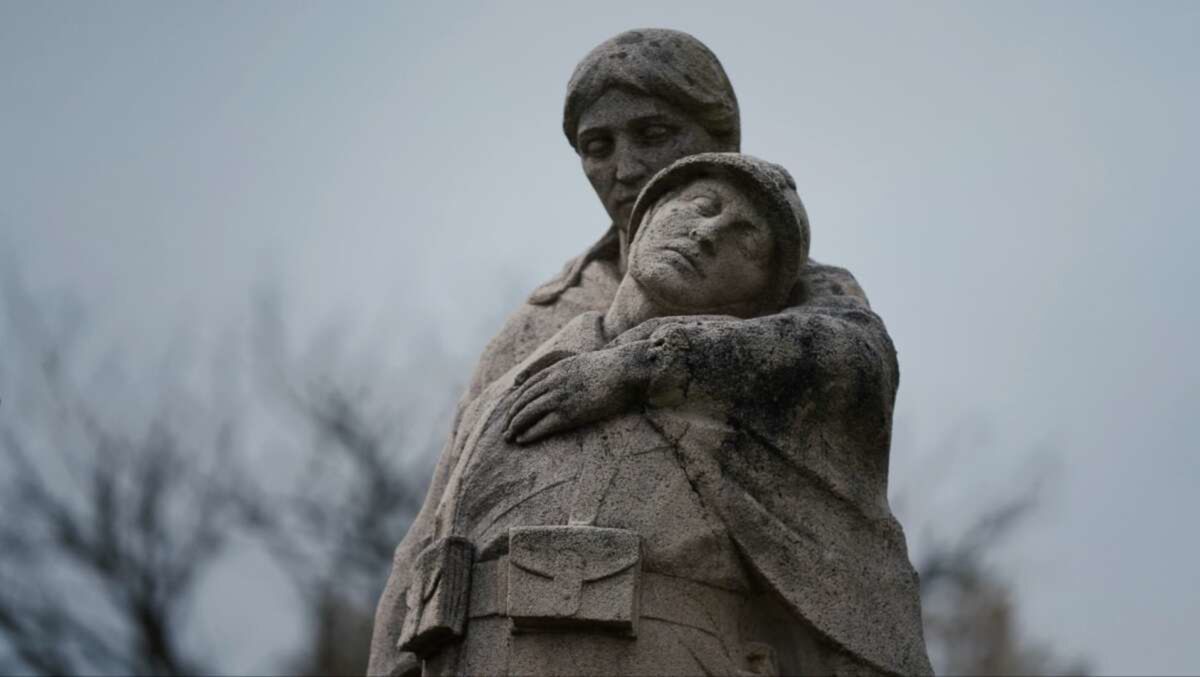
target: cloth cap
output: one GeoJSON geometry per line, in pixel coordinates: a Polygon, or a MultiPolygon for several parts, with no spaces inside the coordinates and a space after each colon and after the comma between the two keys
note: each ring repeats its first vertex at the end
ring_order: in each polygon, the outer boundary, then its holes
{"type": "Polygon", "coordinates": [[[675,189],[701,178],[727,179],[735,182],[738,188],[746,192],[765,217],[774,237],[774,255],[772,259],[771,284],[762,305],[764,310],[782,307],[789,297],[803,267],[807,262],[810,243],[810,229],[807,215],[796,189],[795,181],[783,167],[746,154],[736,153],[703,153],[682,158],[658,173],[648,182],[639,195],[626,228],[631,230],[620,237],[623,247],[632,246],[643,220],[661,198],[675,189]]]}

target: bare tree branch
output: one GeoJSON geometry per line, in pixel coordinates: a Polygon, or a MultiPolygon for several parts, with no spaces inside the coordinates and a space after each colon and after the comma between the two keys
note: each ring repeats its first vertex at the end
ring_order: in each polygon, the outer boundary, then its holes
{"type": "Polygon", "coordinates": [[[197,580],[223,548],[234,513],[215,492],[204,489],[191,458],[203,451],[184,444],[166,408],[151,417],[143,434],[117,433],[101,422],[93,400],[70,380],[67,355],[72,343],[54,333],[23,288],[7,285],[3,297],[17,340],[6,346],[36,368],[24,371],[20,386],[31,398],[42,397],[31,408],[40,416],[19,421],[0,411],[0,440],[6,468],[0,500],[6,518],[0,530],[6,556],[0,595],[0,642],[7,647],[17,670],[46,674],[109,672],[131,674],[191,674],[209,669],[184,650],[180,628],[197,580]],[[81,602],[80,595],[104,601],[103,608],[81,602]],[[43,462],[52,458],[64,461],[57,466],[43,462]],[[189,523],[178,519],[183,514],[193,516],[189,523]],[[31,453],[35,447],[52,455],[31,453]]]}

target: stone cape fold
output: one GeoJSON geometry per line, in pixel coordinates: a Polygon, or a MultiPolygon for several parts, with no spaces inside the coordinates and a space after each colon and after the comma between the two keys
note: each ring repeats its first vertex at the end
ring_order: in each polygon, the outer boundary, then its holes
{"type": "MultiPolygon", "coordinates": [[[[595,447],[615,448],[677,470],[686,492],[700,503],[684,510],[703,513],[723,538],[704,547],[733,549],[725,576],[700,581],[702,590],[745,587],[739,577],[752,578],[795,618],[794,626],[775,631],[774,644],[787,645],[791,633],[815,632],[819,643],[830,643],[866,662],[872,669],[901,675],[930,673],[922,639],[916,577],[908,561],[903,535],[886,505],[887,430],[844,433],[845,420],[805,398],[819,396],[813,390],[787,403],[788,414],[757,418],[752,407],[723,415],[703,406],[650,410],[557,437],[538,453],[509,448],[505,453],[524,455],[520,462],[533,465],[518,475],[505,467],[505,458],[488,471],[487,448],[498,444],[505,402],[517,373],[529,366],[604,347],[597,313],[586,313],[572,321],[518,366],[483,391],[463,412],[458,431],[439,469],[443,494],[431,497],[398,552],[391,589],[414,567],[415,557],[439,537],[461,532],[476,545],[478,559],[490,560],[507,547],[510,526],[567,524],[580,462],[571,455],[608,453],[595,447]],[[884,439],[883,463],[863,463],[859,456],[881,453],[872,440],[884,439]],[[513,497],[540,497],[517,506],[513,497]],[[750,571],[738,571],[743,560],[750,571]]],[[[730,640],[715,648],[696,645],[691,637],[681,641],[693,656],[730,655],[732,664],[719,657],[699,659],[703,669],[743,669],[755,642],[730,648],[730,640]]],[[[431,672],[461,672],[482,669],[514,670],[523,664],[515,653],[504,665],[449,661],[448,650],[425,666],[431,672]]],[[[488,618],[467,622],[468,643],[512,641],[487,624],[488,618]]],[[[646,563],[648,573],[667,568],[674,580],[682,563],[657,564],[652,552],[646,563]]],[[[854,426],[871,419],[890,426],[890,406],[884,416],[854,416],[854,426]]],[[[656,546],[667,534],[649,534],[643,540],[656,546]]],[[[755,610],[742,605],[741,614],[755,616],[755,610]]],[[[726,604],[715,598],[708,606],[726,604]]]]}

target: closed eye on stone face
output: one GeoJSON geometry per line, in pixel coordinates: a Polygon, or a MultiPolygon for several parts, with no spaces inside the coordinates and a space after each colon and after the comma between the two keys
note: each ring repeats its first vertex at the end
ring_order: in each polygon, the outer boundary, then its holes
{"type": "Polygon", "coordinates": [[[659,123],[651,123],[640,127],[637,131],[637,137],[641,142],[649,145],[653,145],[664,142],[673,136],[678,130],[671,126],[659,123]]]}
{"type": "Polygon", "coordinates": [[[700,215],[706,217],[714,217],[721,213],[722,209],[722,204],[720,199],[716,195],[708,193],[700,193],[689,198],[689,200],[697,210],[700,215]]]}
{"type": "Polygon", "coordinates": [[[612,140],[606,136],[592,136],[582,140],[580,147],[583,154],[588,157],[593,158],[602,158],[610,154],[613,148],[612,140]]]}

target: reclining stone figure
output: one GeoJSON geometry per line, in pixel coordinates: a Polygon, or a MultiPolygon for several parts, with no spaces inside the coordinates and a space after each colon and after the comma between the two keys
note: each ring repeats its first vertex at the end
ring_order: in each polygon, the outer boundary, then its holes
{"type": "Polygon", "coordinates": [[[893,347],[877,317],[855,304],[840,317],[863,331],[793,341],[797,321],[810,333],[824,330],[804,314],[789,315],[810,244],[808,222],[791,177],[777,166],[737,153],[705,153],[678,160],[644,186],[622,235],[628,266],[608,309],[581,313],[474,397],[463,410],[421,513],[400,546],[379,615],[389,621],[400,655],[419,657],[424,674],[921,674],[930,672],[921,633],[916,577],[908,561],[904,538],[886,503],[886,485],[891,413],[897,378],[893,347]],[[562,432],[559,422],[577,402],[612,402],[610,409],[592,406],[589,424],[562,432]],[[610,371],[616,368],[627,391],[614,398],[610,371]],[[558,379],[574,385],[566,399],[558,379]]]}

